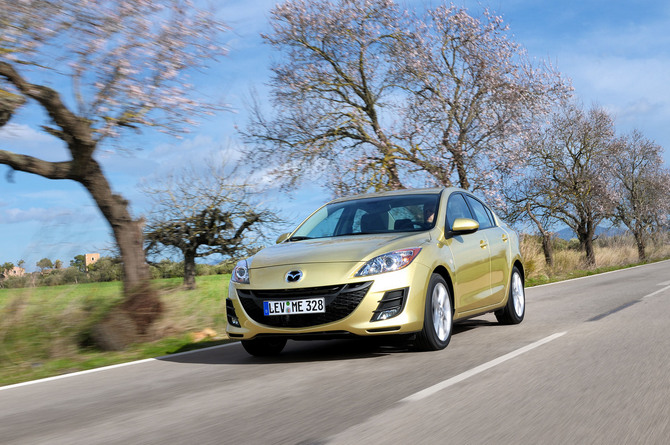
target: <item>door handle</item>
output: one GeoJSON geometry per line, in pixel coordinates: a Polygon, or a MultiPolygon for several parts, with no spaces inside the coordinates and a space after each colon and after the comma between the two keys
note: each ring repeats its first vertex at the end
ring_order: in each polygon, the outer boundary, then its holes
{"type": "Polygon", "coordinates": [[[480,247],[482,248],[486,248],[487,246],[487,242],[483,240],[480,240],[480,247]]]}

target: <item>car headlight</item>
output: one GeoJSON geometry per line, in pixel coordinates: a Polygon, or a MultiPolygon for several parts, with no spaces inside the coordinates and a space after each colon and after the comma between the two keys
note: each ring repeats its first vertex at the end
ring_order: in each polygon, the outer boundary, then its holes
{"type": "Polygon", "coordinates": [[[408,266],[419,253],[422,248],[410,248],[389,252],[371,259],[357,272],[355,276],[365,276],[378,274],[400,270],[408,266]]]}
{"type": "Polygon", "coordinates": [[[249,262],[246,260],[240,260],[236,265],[232,272],[231,280],[236,283],[249,284],[249,262]]]}

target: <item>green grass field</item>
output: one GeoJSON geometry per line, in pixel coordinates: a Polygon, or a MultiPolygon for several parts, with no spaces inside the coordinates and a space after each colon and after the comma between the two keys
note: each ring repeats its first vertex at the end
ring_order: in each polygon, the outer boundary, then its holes
{"type": "Polygon", "coordinates": [[[103,317],[109,309],[121,299],[121,282],[99,283],[20,289],[0,289],[0,385],[4,385],[150,357],[155,357],[207,345],[219,344],[228,341],[217,336],[194,345],[192,334],[208,328],[221,335],[225,332],[225,299],[230,275],[213,275],[196,278],[198,287],[195,291],[187,291],[181,288],[181,279],[154,280],[166,309],[164,316],[154,325],[150,336],[155,340],[135,345],[122,352],[104,352],[85,347],[85,341],[92,325],[103,317]]]}

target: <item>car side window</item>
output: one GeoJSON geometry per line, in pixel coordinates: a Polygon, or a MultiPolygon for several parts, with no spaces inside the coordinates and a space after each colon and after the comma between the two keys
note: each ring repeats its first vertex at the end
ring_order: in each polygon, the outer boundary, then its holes
{"type": "Polygon", "coordinates": [[[453,226],[454,221],[459,218],[465,218],[474,219],[470,211],[462,194],[458,193],[451,195],[448,202],[447,207],[447,223],[449,231],[453,226]]]}
{"type": "Polygon", "coordinates": [[[480,229],[484,229],[489,228],[494,226],[493,222],[490,217],[486,207],[479,201],[471,196],[467,196],[468,203],[473,211],[476,220],[478,221],[480,229]]]}

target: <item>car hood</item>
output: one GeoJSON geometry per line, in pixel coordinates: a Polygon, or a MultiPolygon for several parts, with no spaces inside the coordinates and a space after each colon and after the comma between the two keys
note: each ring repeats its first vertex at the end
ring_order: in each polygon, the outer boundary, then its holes
{"type": "Polygon", "coordinates": [[[430,239],[430,232],[419,232],[421,233],[358,235],[287,242],[271,246],[260,251],[251,260],[250,269],[255,269],[267,267],[294,264],[341,262],[357,262],[366,261],[375,256],[394,250],[413,247],[420,247],[430,239]]]}

